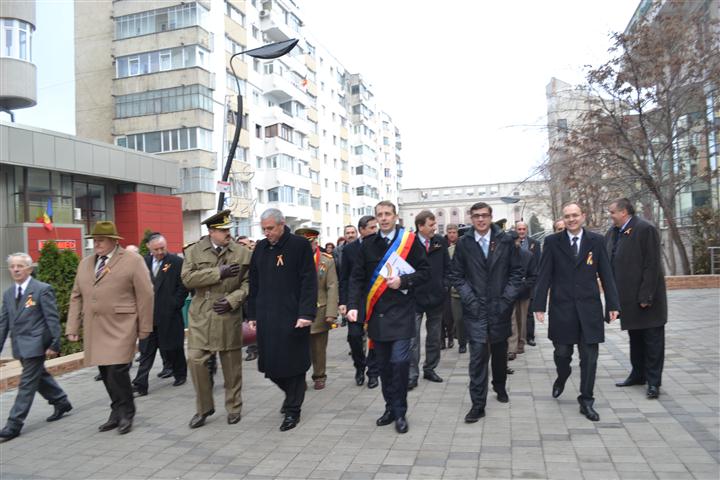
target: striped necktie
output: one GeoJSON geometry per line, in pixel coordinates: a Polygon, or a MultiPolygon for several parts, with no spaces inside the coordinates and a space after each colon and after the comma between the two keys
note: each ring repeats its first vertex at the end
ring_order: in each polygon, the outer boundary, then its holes
{"type": "Polygon", "coordinates": [[[106,261],[108,257],[106,256],[101,256],[100,258],[100,262],[95,273],[97,279],[101,276],[103,271],[105,267],[106,261]]]}

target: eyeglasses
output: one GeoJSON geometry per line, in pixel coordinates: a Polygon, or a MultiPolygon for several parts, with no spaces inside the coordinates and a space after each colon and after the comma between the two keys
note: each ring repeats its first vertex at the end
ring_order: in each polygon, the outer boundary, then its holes
{"type": "Polygon", "coordinates": [[[472,214],[471,217],[473,219],[489,218],[493,215],[484,213],[482,214],[476,213],[478,214],[472,214]]]}

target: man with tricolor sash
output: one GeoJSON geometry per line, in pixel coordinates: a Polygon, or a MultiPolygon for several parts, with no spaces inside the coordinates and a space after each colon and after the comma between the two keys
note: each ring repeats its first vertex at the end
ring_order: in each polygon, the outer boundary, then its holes
{"type": "Polygon", "coordinates": [[[381,232],[367,237],[363,242],[350,279],[348,311],[348,321],[356,322],[361,303],[365,303],[366,315],[366,326],[370,340],[369,347],[374,349],[380,372],[382,391],[386,404],[384,414],[375,422],[380,427],[394,422],[397,433],[405,433],[409,430],[406,415],[411,340],[415,335],[415,308],[414,289],[429,280],[430,272],[425,252],[415,240],[415,233],[396,225],[398,217],[395,205],[389,201],[382,201],[375,206],[375,214],[381,232]],[[388,262],[392,257],[400,257],[396,264],[407,264],[413,271],[404,275],[388,274],[388,262]]]}

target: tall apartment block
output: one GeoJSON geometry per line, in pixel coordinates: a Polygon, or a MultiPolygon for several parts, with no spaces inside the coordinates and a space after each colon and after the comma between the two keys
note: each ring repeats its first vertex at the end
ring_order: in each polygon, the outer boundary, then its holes
{"type": "Polygon", "coordinates": [[[313,226],[321,229],[323,241],[335,241],[345,224],[354,222],[382,198],[397,201],[401,175],[399,131],[390,118],[375,102],[371,85],[358,74],[351,73],[306,31],[299,6],[292,0],[159,1],[143,2],[119,0],[111,2],[76,2],[75,7],[76,90],[76,134],[175,159],[180,167],[181,179],[177,193],[182,199],[186,242],[196,239],[201,233],[199,221],[217,208],[217,185],[235,132],[238,88],[243,98],[242,131],[230,174],[231,192],[226,198],[226,207],[231,209],[238,234],[260,237],[259,214],[269,206],[283,210],[290,227],[313,226]],[[296,37],[300,43],[286,56],[268,61],[236,56],[231,69],[230,58],[233,53],[296,37]]]}

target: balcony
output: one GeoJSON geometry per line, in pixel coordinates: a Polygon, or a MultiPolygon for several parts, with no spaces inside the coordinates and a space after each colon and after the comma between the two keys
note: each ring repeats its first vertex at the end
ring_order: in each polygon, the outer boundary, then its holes
{"type": "Polygon", "coordinates": [[[295,81],[288,73],[284,75],[274,73],[263,75],[261,87],[265,94],[271,95],[277,99],[279,104],[294,99],[305,105],[309,104],[308,103],[304,88],[300,83],[295,81]]]}
{"type": "Polygon", "coordinates": [[[313,210],[309,205],[305,206],[298,205],[294,203],[278,202],[267,202],[269,207],[277,208],[282,211],[286,219],[287,223],[291,223],[299,225],[304,222],[310,222],[313,218],[313,210]]]}
{"type": "Polygon", "coordinates": [[[266,126],[282,123],[287,125],[299,132],[307,134],[309,131],[309,127],[307,121],[307,115],[305,118],[297,116],[294,117],[289,115],[279,106],[276,106],[265,109],[265,110],[261,118],[261,125],[266,126]]]}
{"type": "Polygon", "coordinates": [[[270,156],[279,153],[283,153],[295,158],[301,159],[310,163],[309,154],[308,150],[302,148],[279,137],[271,137],[264,140],[265,146],[264,156],[270,156]]]}
{"type": "Polygon", "coordinates": [[[263,170],[261,174],[257,176],[258,185],[265,189],[269,189],[285,185],[293,187],[297,190],[302,189],[312,191],[313,185],[309,177],[300,175],[286,170],[278,169],[269,169],[267,170],[263,170]]]}
{"type": "Polygon", "coordinates": [[[296,38],[300,36],[300,32],[295,30],[285,22],[285,18],[280,11],[273,9],[268,10],[260,10],[259,14],[260,18],[260,27],[267,38],[268,43],[284,41],[292,38],[296,38]]]}

